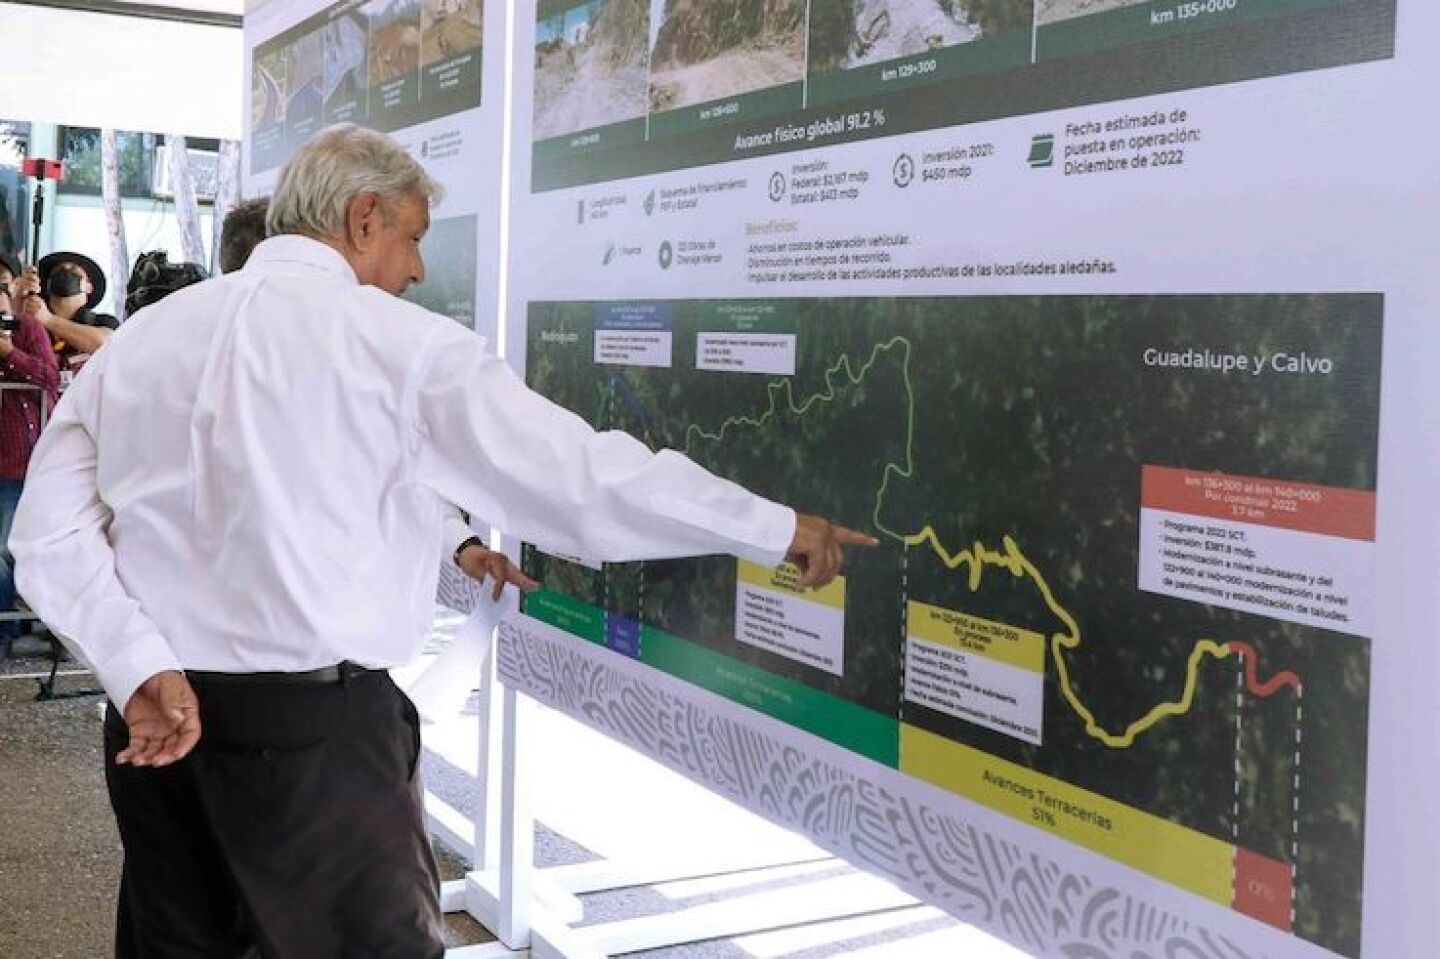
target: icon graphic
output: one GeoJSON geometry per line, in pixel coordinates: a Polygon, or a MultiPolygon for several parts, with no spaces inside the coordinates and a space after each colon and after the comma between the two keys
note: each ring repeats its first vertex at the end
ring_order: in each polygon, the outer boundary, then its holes
{"type": "Polygon", "coordinates": [[[1031,168],[1045,168],[1053,165],[1054,142],[1055,138],[1053,134],[1046,133],[1035,135],[1032,139],[1027,162],[1031,168]]]}
{"type": "Polygon", "coordinates": [[[585,221],[585,200],[582,198],[577,201],[577,223],[583,225],[585,221]]]}
{"type": "Polygon", "coordinates": [[[615,259],[617,252],[616,243],[612,240],[607,243],[605,251],[602,258],[602,265],[609,265],[615,259]]]}
{"type": "Polygon", "coordinates": [[[659,248],[658,258],[660,266],[664,269],[668,269],[673,261],[673,251],[669,240],[662,242],[659,248]]]}
{"type": "Polygon", "coordinates": [[[894,182],[899,188],[906,188],[913,180],[915,171],[913,158],[907,154],[903,153],[897,157],[892,170],[894,182]]]}
{"type": "Polygon", "coordinates": [[[653,212],[655,204],[655,191],[651,189],[642,203],[642,207],[646,215],[650,216],[653,212]]]}
{"type": "Polygon", "coordinates": [[[777,171],[772,174],[769,180],[769,196],[771,200],[777,202],[781,200],[785,194],[786,190],[786,180],[783,174],[777,171]]]}

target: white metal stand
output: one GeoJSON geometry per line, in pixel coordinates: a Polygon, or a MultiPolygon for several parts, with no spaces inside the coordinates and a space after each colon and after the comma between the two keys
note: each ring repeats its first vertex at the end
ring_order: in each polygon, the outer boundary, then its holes
{"type": "Polygon", "coordinates": [[[823,855],[798,858],[783,851],[767,856],[728,851],[677,861],[655,858],[625,862],[609,860],[538,869],[533,865],[535,817],[529,790],[529,766],[535,759],[529,740],[534,701],[496,679],[492,656],[487,656],[482,682],[481,730],[477,783],[480,799],[475,822],[463,828],[454,823],[457,815],[437,801],[431,821],[442,835],[469,841],[474,869],[462,881],[445,884],[443,903],[448,912],[463,909],[499,938],[501,942],[449,951],[454,959],[526,955],[540,959],[597,959],[618,954],[823,921],[914,908],[917,901],[872,877],[851,874],[792,889],[770,890],[719,903],[710,903],[656,916],[580,926],[584,911],[579,895],[629,887],[732,874],[758,885],[807,869],[812,871],[840,863],[823,855]]]}

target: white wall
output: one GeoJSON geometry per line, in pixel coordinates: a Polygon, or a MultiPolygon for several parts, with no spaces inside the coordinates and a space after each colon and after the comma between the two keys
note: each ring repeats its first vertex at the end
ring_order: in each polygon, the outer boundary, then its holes
{"type": "Polygon", "coordinates": [[[0,2],[0,37],[4,37],[4,57],[0,64],[0,117],[39,118],[59,124],[163,132],[231,139],[240,139],[244,75],[242,30],[235,28],[208,26],[0,2]],[[40,42],[44,37],[64,37],[63,46],[40,42]]]}

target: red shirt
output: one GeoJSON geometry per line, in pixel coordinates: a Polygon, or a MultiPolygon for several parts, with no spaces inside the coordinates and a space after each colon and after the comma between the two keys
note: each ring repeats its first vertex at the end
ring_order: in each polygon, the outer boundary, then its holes
{"type": "MultiPolygon", "coordinates": [[[[15,480],[23,479],[41,428],[41,393],[34,390],[0,390],[0,479],[15,480]]],[[[13,349],[8,358],[0,361],[0,382],[27,384],[40,387],[46,396],[47,410],[54,411],[59,381],[58,366],[47,331],[38,319],[21,317],[19,329],[12,334],[13,349]]]]}

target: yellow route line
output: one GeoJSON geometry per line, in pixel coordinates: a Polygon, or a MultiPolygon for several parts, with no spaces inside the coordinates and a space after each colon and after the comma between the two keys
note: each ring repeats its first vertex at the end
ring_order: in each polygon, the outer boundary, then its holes
{"type": "Polygon", "coordinates": [[[1234,653],[1228,646],[1211,639],[1199,639],[1188,656],[1184,689],[1178,699],[1157,704],[1118,733],[1105,730],[1074,689],[1063,651],[1077,649],[1082,643],[1082,632],[1073,615],[1057,600],[1046,579],[1010,536],[1004,537],[1004,550],[994,551],[978,540],[969,548],[950,553],[932,525],[927,525],[917,533],[903,534],[886,527],[881,517],[891,477],[911,478],[914,474],[915,399],[910,374],[911,342],[901,334],[875,346],[866,362],[856,371],[845,353],[824,373],[825,388],[796,404],[791,379],[776,379],[767,385],[769,408],[759,417],[742,416],[727,418],[713,434],[693,424],[687,429],[685,447],[688,454],[696,439],[720,442],[731,428],[739,426],[761,428],[780,412],[781,393],[789,412],[801,417],[817,404],[832,402],[837,396],[835,377],[843,375],[851,386],[860,386],[883,352],[902,348],[902,370],[908,404],[904,464],[886,463],[872,518],[876,530],[910,548],[928,544],[950,571],[967,565],[969,589],[973,592],[980,588],[986,568],[997,568],[1010,572],[1013,577],[1027,579],[1034,585],[1048,609],[1061,621],[1066,631],[1052,633],[1051,650],[1062,693],[1072,709],[1084,721],[1086,733],[1110,748],[1129,748],[1138,736],[1166,718],[1184,714],[1192,708],[1199,680],[1199,670],[1205,658],[1225,659],[1234,653]]]}
{"type": "Polygon", "coordinates": [[[1182,715],[1191,709],[1198,683],[1200,665],[1207,656],[1223,660],[1233,653],[1226,645],[1207,639],[1198,640],[1188,657],[1185,687],[1179,699],[1158,704],[1119,733],[1111,733],[1099,724],[1093,713],[1081,700],[1073,687],[1063,650],[1079,648],[1082,639],[1080,628],[1073,616],[1056,598],[1045,578],[1023,553],[1011,536],[1004,537],[1004,551],[993,551],[978,541],[970,548],[950,554],[941,542],[934,528],[927,525],[921,532],[902,537],[906,546],[921,546],[928,542],[947,568],[953,570],[962,565],[968,565],[968,583],[972,592],[980,587],[986,567],[997,567],[1009,572],[1016,578],[1027,578],[1034,584],[1048,609],[1064,624],[1065,631],[1053,633],[1051,647],[1061,689],[1069,705],[1084,722],[1086,734],[1113,748],[1129,748],[1139,735],[1167,717],[1182,715]]]}

